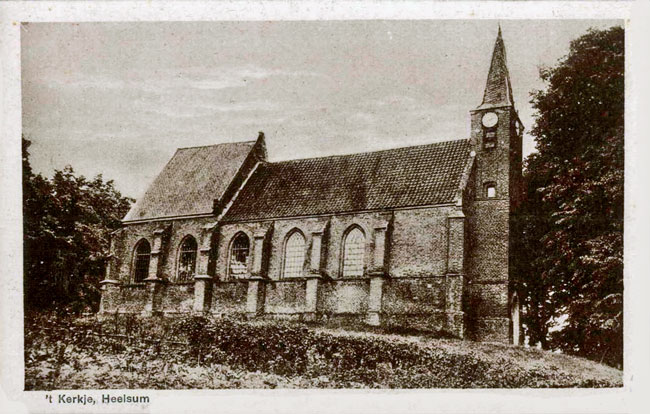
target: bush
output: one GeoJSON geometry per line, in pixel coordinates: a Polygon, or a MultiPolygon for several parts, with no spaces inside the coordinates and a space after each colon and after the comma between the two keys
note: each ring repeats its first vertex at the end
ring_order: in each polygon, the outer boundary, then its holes
{"type": "MultiPolygon", "coordinates": [[[[419,340],[411,338],[364,333],[337,332],[285,322],[250,322],[227,319],[210,320],[200,317],[186,317],[178,319],[125,317],[114,317],[101,323],[93,319],[49,322],[68,327],[67,333],[57,341],[94,352],[118,354],[125,360],[123,369],[145,365],[153,359],[199,367],[223,365],[251,372],[264,372],[287,377],[317,378],[329,386],[344,387],[423,388],[515,387],[587,387],[620,386],[620,381],[607,376],[572,372],[573,367],[563,369],[561,364],[551,366],[541,358],[550,354],[513,347],[479,344],[456,340],[419,340]]],[[[50,357],[56,360],[56,350],[53,346],[50,357]]],[[[558,355],[552,357],[571,358],[566,356],[558,355]]],[[[28,344],[26,339],[26,362],[28,344]]]]}

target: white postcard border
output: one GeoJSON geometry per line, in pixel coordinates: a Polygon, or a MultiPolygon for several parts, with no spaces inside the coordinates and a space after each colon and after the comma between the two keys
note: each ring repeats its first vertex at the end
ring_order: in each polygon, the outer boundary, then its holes
{"type": "MultiPolygon", "coordinates": [[[[51,406],[45,400],[46,392],[24,392],[22,302],[22,224],[20,140],[21,133],[20,22],[163,21],[256,20],[469,19],[626,19],[626,80],[625,321],[625,385],[623,389],[519,390],[268,390],[144,391],[153,400],[149,406],[106,407],[98,412],[319,412],[630,412],[643,409],[648,387],[650,312],[642,293],[650,291],[646,269],[650,268],[647,213],[650,209],[647,193],[648,162],[643,159],[648,153],[648,138],[641,132],[650,130],[648,111],[648,63],[647,40],[649,32],[645,25],[650,15],[648,2],[619,1],[615,2],[553,2],[351,1],[175,1],[123,1],[103,2],[73,1],[39,2],[4,2],[0,4],[0,69],[1,73],[0,166],[0,260],[2,266],[0,288],[0,412],[88,412],[88,406],[51,406]]],[[[101,395],[100,390],[88,390],[88,394],[101,395]]]]}

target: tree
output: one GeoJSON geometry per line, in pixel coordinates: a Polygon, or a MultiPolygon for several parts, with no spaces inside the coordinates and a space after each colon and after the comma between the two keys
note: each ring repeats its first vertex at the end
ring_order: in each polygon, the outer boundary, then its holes
{"type": "Polygon", "coordinates": [[[531,132],[537,142],[537,152],[526,159],[525,184],[527,197],[518,213],[520,218],[517,229],[522,238],[517,241],[518,257],[514,265],[521,277],[526,332],[532,343],[620,366],[623,359],[623,227],[624,141],[624,31],[620,26],[605,30],[592,30],[572,42],[569,54],[554,67],[540,70],[540,76],[547,84],[547,89],[533,93],[531,102],[537,112],[535,125],[531,132]]]}
{"type": "Polygon", "coordinates": [[[110,232],[118,228],[122,217],[126,214],[133,200],[123,196],[115,189],[113,180],[104,181],[101,174],[91,180],[76,175],[70,165],[61,170],[56,170],[53,177],[49,179],[33,174],[29,161],[29,147],[31,142],[23,138],[23,203],[24,225],[24,267],[25,305],[29,308],[44,308],[61,304],[73,304],[76,309],[87,308],[96,309],[99,299],[98,283],[102,276],[109,250],[110,232]]]}

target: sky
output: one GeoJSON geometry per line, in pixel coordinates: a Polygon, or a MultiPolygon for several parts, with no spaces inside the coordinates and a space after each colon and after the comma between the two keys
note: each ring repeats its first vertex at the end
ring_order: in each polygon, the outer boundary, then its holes
{"type": "MultiPolygon", "coordinates": [[[[256,139],[258,131],[265,131],[270,161],[369,151],[469,137],[469,111],[480,105],[499,22],[502,28],[515,103],[524,126],[530,131],[535,121],[529,93],[546,87],[539,77],[539,68],[555,65],[569,50],[569,42],[592,28],[608,28],[621,22],[585,20],[466,20],[374,21],[172,22],[86,23],[32,23],[21,26],[23,134],[34,143],[30,148],[32,168],[47,176],[68,165],[89,178],[101,173],[124,194],[138,199],[178,148],[256,139]]],[[[534,140],[526,133],[523,146],[525,155],[534,150],[534,140]]]]}

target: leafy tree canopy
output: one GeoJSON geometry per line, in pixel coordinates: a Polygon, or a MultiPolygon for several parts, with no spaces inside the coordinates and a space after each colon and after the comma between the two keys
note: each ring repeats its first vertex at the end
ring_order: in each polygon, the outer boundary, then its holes
{"type": "Polygon", "coordinates": [[[26,307],[46,308],[54,305],[73,304],[77,309],[97,307],[99,299],[98,283],[102,276],[109,252],[110,232],[118,228],[121,220],[134,200],[123,196],[115,189],[113,180],[105,181],[101,174],[90,180],[81,175],[77,175],[69,165],[62,170],[56,170],[53,177],[49,179],[33,173],[29,160],[30,141],[23,137],[23,204],[24,226],[24,268],[25,302],[26,307]]]}
{"type": "Polygon", "coordinates": [[[620,26],[605,30],[592,30],[572,42],[569,54],[554,67],[542,69],[539,76],[547,83],[547,89],[533,93],[531,102],[537,113],[532,135],[537,139],[537,152],[528,157],[524,179],[527,198],[520,208],[518,255],[514,264],[521,279],[527,335],[533,343],[617,365],[622,365],[623,345],[623,236],[624,159],[624,32],[620,26]]]}

